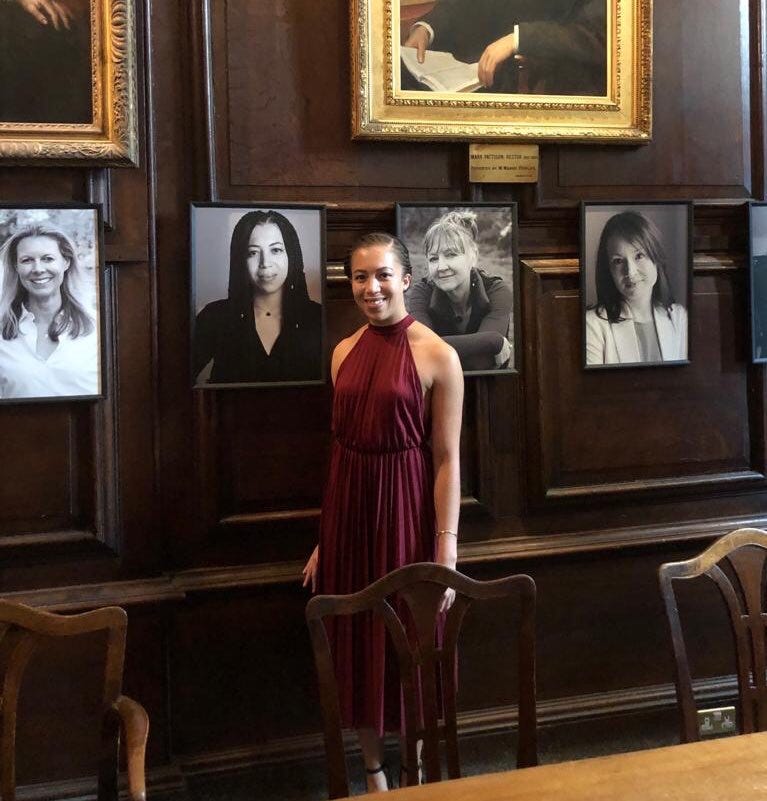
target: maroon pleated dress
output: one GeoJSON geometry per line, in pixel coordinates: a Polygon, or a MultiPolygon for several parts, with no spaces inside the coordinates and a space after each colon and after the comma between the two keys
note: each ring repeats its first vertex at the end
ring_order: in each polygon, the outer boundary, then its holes
{"type": "MultiPolygon", "coordinates": [[[[432,459],[429,444],[430,429],[419,379],[406,334],[413,319],[410,315],[390,326],[368,326],[341,365],[336,378],[333,411],[333,445],[321,519],[319,557],[319,592],[334,594],[355,592],[391,571],[409,563],[434,560],[434,515],[432,459]]],[[[356,728],[372,727],[380,733],[399,730],[401,702],[396,657],[387,640],[383,624],[368,614],[335,619],[328,628],[336,669],[344,726],[356,728]]]]}

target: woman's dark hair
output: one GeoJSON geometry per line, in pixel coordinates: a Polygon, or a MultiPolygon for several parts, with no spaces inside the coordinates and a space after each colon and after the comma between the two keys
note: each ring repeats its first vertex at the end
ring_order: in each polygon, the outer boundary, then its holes
{"type": "Polygon", "coordinates": [[[674,301],[666,271],[667,258],[657,228],[653,222],[637,211],[625,211],[612,216],[607,222],[602,231],[599,242],[596,261],[596,280],[597,302],[595,307],[598,315],[615,324],[623,319],[621,315],[624,299],[613,279],[610,269],[610,256],[608,252],[608,244],[611,239],[620,239],[633,245],[639,245],[656,267],[658,278],[652,290],[651,303],[655,306],[661,306],[669,315],[674,301]]]}
{"type": "Polygon", "coordinates": [[[378,246],[383,246],[391,249],[402,268],[403,275],[412,275],[412,268],[408,249],[400,239],[395,236],[385,232],[372,232],[363,235],[356,240],[344,260],[344,271],[347,277],[351,280],[351,263],[353,254],[357,251],[366,248],[378,246]]]}
{"type": "Polygon", "coordinates": [[[302,252],[298,236],[295,229],[285,216],[275,210],[257,210],[246,213],[237,223],[232,234],[230,250],[230,266],[228,292],[228,299],[244,313],[251,315],[253,297],[251,280],[247,264],[248,248],[250,237],[254,228],[260,225],[273,224],[279,228],[285,245],[288,262],[287,274],[282,287],[282,328],[297,327],[302,323],[302,310],[305,304],[310,301],[306,282],[302,252]]]}
{"type": "Polygon", "coordinates": [[[79,262],[75,248],[69,236],[56,227],[45,224],[37,224],[20,229],[5,242],[0,250],[0,261],[2,265],[2,289],[0,293],[0,331],[4,340],[15,339],[19,333],[19,324],[22,314],[22,305],[27,301],[27,293],[18,278],[17,261],[19,242],[32,237],[45,237],[55,240],[63,257],[68,263],[68,267],[64,273],[60,290],[62,304],[49,325],[48,334],[51,340],[56,342],[66,330],[71,338],[89,334],[94,330],[94,322],[81,297],[89,280],[79,262]]]}

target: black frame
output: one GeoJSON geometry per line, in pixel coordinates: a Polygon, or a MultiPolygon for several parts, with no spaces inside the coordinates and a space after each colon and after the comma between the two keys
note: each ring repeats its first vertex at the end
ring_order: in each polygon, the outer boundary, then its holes
{"type": "MultiPolygon", "coordinates": [[[[659,201],[645,200],[635,201],[600,201],[590,202],[582,201],[580,205],[580,278],[582,354],[582,365],[584,370],[603,370],[626,368],[670,367],[689,364],[692,360],[691,351],[691,317],[693,266],[693,233],[694,213],[692,201],[663,200],[659,201]],[[687,311],[687,358],[673,361],[638,362],[607,364],[587,364],[586,313],[588,308],[586,286],[586,280],[592,276],[588,270],[586,256],[588,215],[589,209],[608,208],[615,209],[615,215],[623,210],[636,209],[640,211],[644,209],[665,206],[677,206],[686,208],[687,233],[686,238],[686,296],[684,305],[687,311]]],[[[596,266],[592,272],[595,279],[596,266]]]]}
{"type": "MultiPolygon", "coordinates": [[[[242,203],[218,201],[214,202],[190,202],[190,275],[191,279],[190,306],[190,346],[189,359],[192,389],[207,390],[322,385],[327,382],[327,361],[326,291],[327,269],[326,242],[326,206],[322,204],[305,204],[284,202],[266,203],[242,203]],[[273,210],[280,213],[294,211],[313,211],[318,212],[320,272],[319,280],[321,313],[321,358],[318,367],[319,378],[305,380],[212,383],[198,383],[194,374],[193,359],[194,326],[197,315],[197,252],[195,236],[195,211],[209,208],[228,209],[235,211],[241,211],[243,215],[254,210],[273,210]]],[[[225,249],[227,254],[225,270],[228,278],[229,241],[225,249]]]]}
{"type": "MultiPolygon", "coordinates": [[[[493,209],[510,211],[512,227],[511,244],[511,266],[508,277],[500,276],[511,286],[513,297],[510,331],[513,338],[512,342],[513,354],[509,367],[480,370],[463,370],[464,376],[501,375],[518,374],[521,368],[521,351],[520,290],[518,244],[518,214],[516,202],[424,202],[423,201],[395,203],[396,229],[397,235],[403,242],[410,249],[402,234],[403,224],[403,211],[412,208],[431,208],[435,210],[435,219],[450,209],[493,209]]],[[[405,297],[407,305],[407,292],[405,297]]]]}
{"type": "MultiPolygon", "coordinates": [[[[96,282],[97,309],[96,332],[98,339],[98,351],[99,389],[97,393],[85,395],[68,395],[34,396],[19,398],[0,398],[0,405],[36,403],[49,403],[104,399],[107,395],[106,390],[106,325],[105,302],[105,266],[103,217],[101,204],[92,203],[0,203],[0,216],[6,210],[68,210],[77,211],[90,210],[94,212],[94,240],[97,251],[97,258],[94,266],[96,282]]],[[[5,242],[0,242],[1,247],[5,242]]]]}
{"type": "MultiPolygon", "coordinates": [[[[767,342],[765,342],[765,352],[763,356],[757,356],[757,329],[756,320],[758,316],[764,318],[764,325],[767,330],[767,302],[763,303],[764,309],[761,316],[756,314],[757,304],[755,289],[755,277],[754,260],[760,256],[767,256],[767,252],[758,256],[754,254],[754,227],[755,209],[764,209],[764,234],[767,239],[767,202],[750,202],[749,207],[749,327],[751,347],[751,361],[758,364],[767,362],[767,342]]],[[[767,341],[767,332],[764,337],[767,341]]]]}

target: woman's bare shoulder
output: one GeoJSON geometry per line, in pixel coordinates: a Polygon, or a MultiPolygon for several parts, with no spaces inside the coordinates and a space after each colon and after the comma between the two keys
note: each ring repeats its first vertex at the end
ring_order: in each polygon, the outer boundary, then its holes
{"type": "Polygon", "coordinates": [[[341,364],[356,344],[366,329],[368,325],[363,325],[352,334],[339,342],[335,347],[332,354],[331,365],[331,375],[334,382],[338,370],[341,364]]]}
{"type": "Polygon", "coordinates": [[[456,370],[461,373],[460,362],[457,352],[437,334],[422,323],[414,321],[408,329],[408,338],[417,361],[425,367],[429,367],[426,371],[430,377],[429,385],[438,376],[446,371],[451,372],[456,370]]]}
{"type": "Polygon", "coordinates": [[[449,345],[437,334],[427,326],[415,320],[408,328],[408,336],[411,346],[416,346],[425,348],[432,352],[435,357],[447,357],[450,352],[454,352],[454,349],[449,345]]]}

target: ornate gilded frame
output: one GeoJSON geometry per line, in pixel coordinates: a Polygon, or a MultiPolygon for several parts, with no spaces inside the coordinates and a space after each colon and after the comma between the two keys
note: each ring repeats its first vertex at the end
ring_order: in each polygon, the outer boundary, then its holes
{"type": "Polygon", "coordinates": [[[352,138],[425,140],[436,139],[571,141],[637,144],[651,141],[652,0],[607,0],[607,92],[605,96],[586,96],[441,93],[430,91],[400,90],[399,38],[394,33],[400,30],[400,0],[351,0],[350,32],[352,84],[352,138]]]}
{"type": "Polygon", "coordinates": [[[47,163],[96,165],[101,166],[136,166],[138,162],[138,121],[136,75],[135,0],[89,0],[90,28],[91,89],[93,114],[90,124],[22,122],[0,122],[0,163],[47,163]]]}

